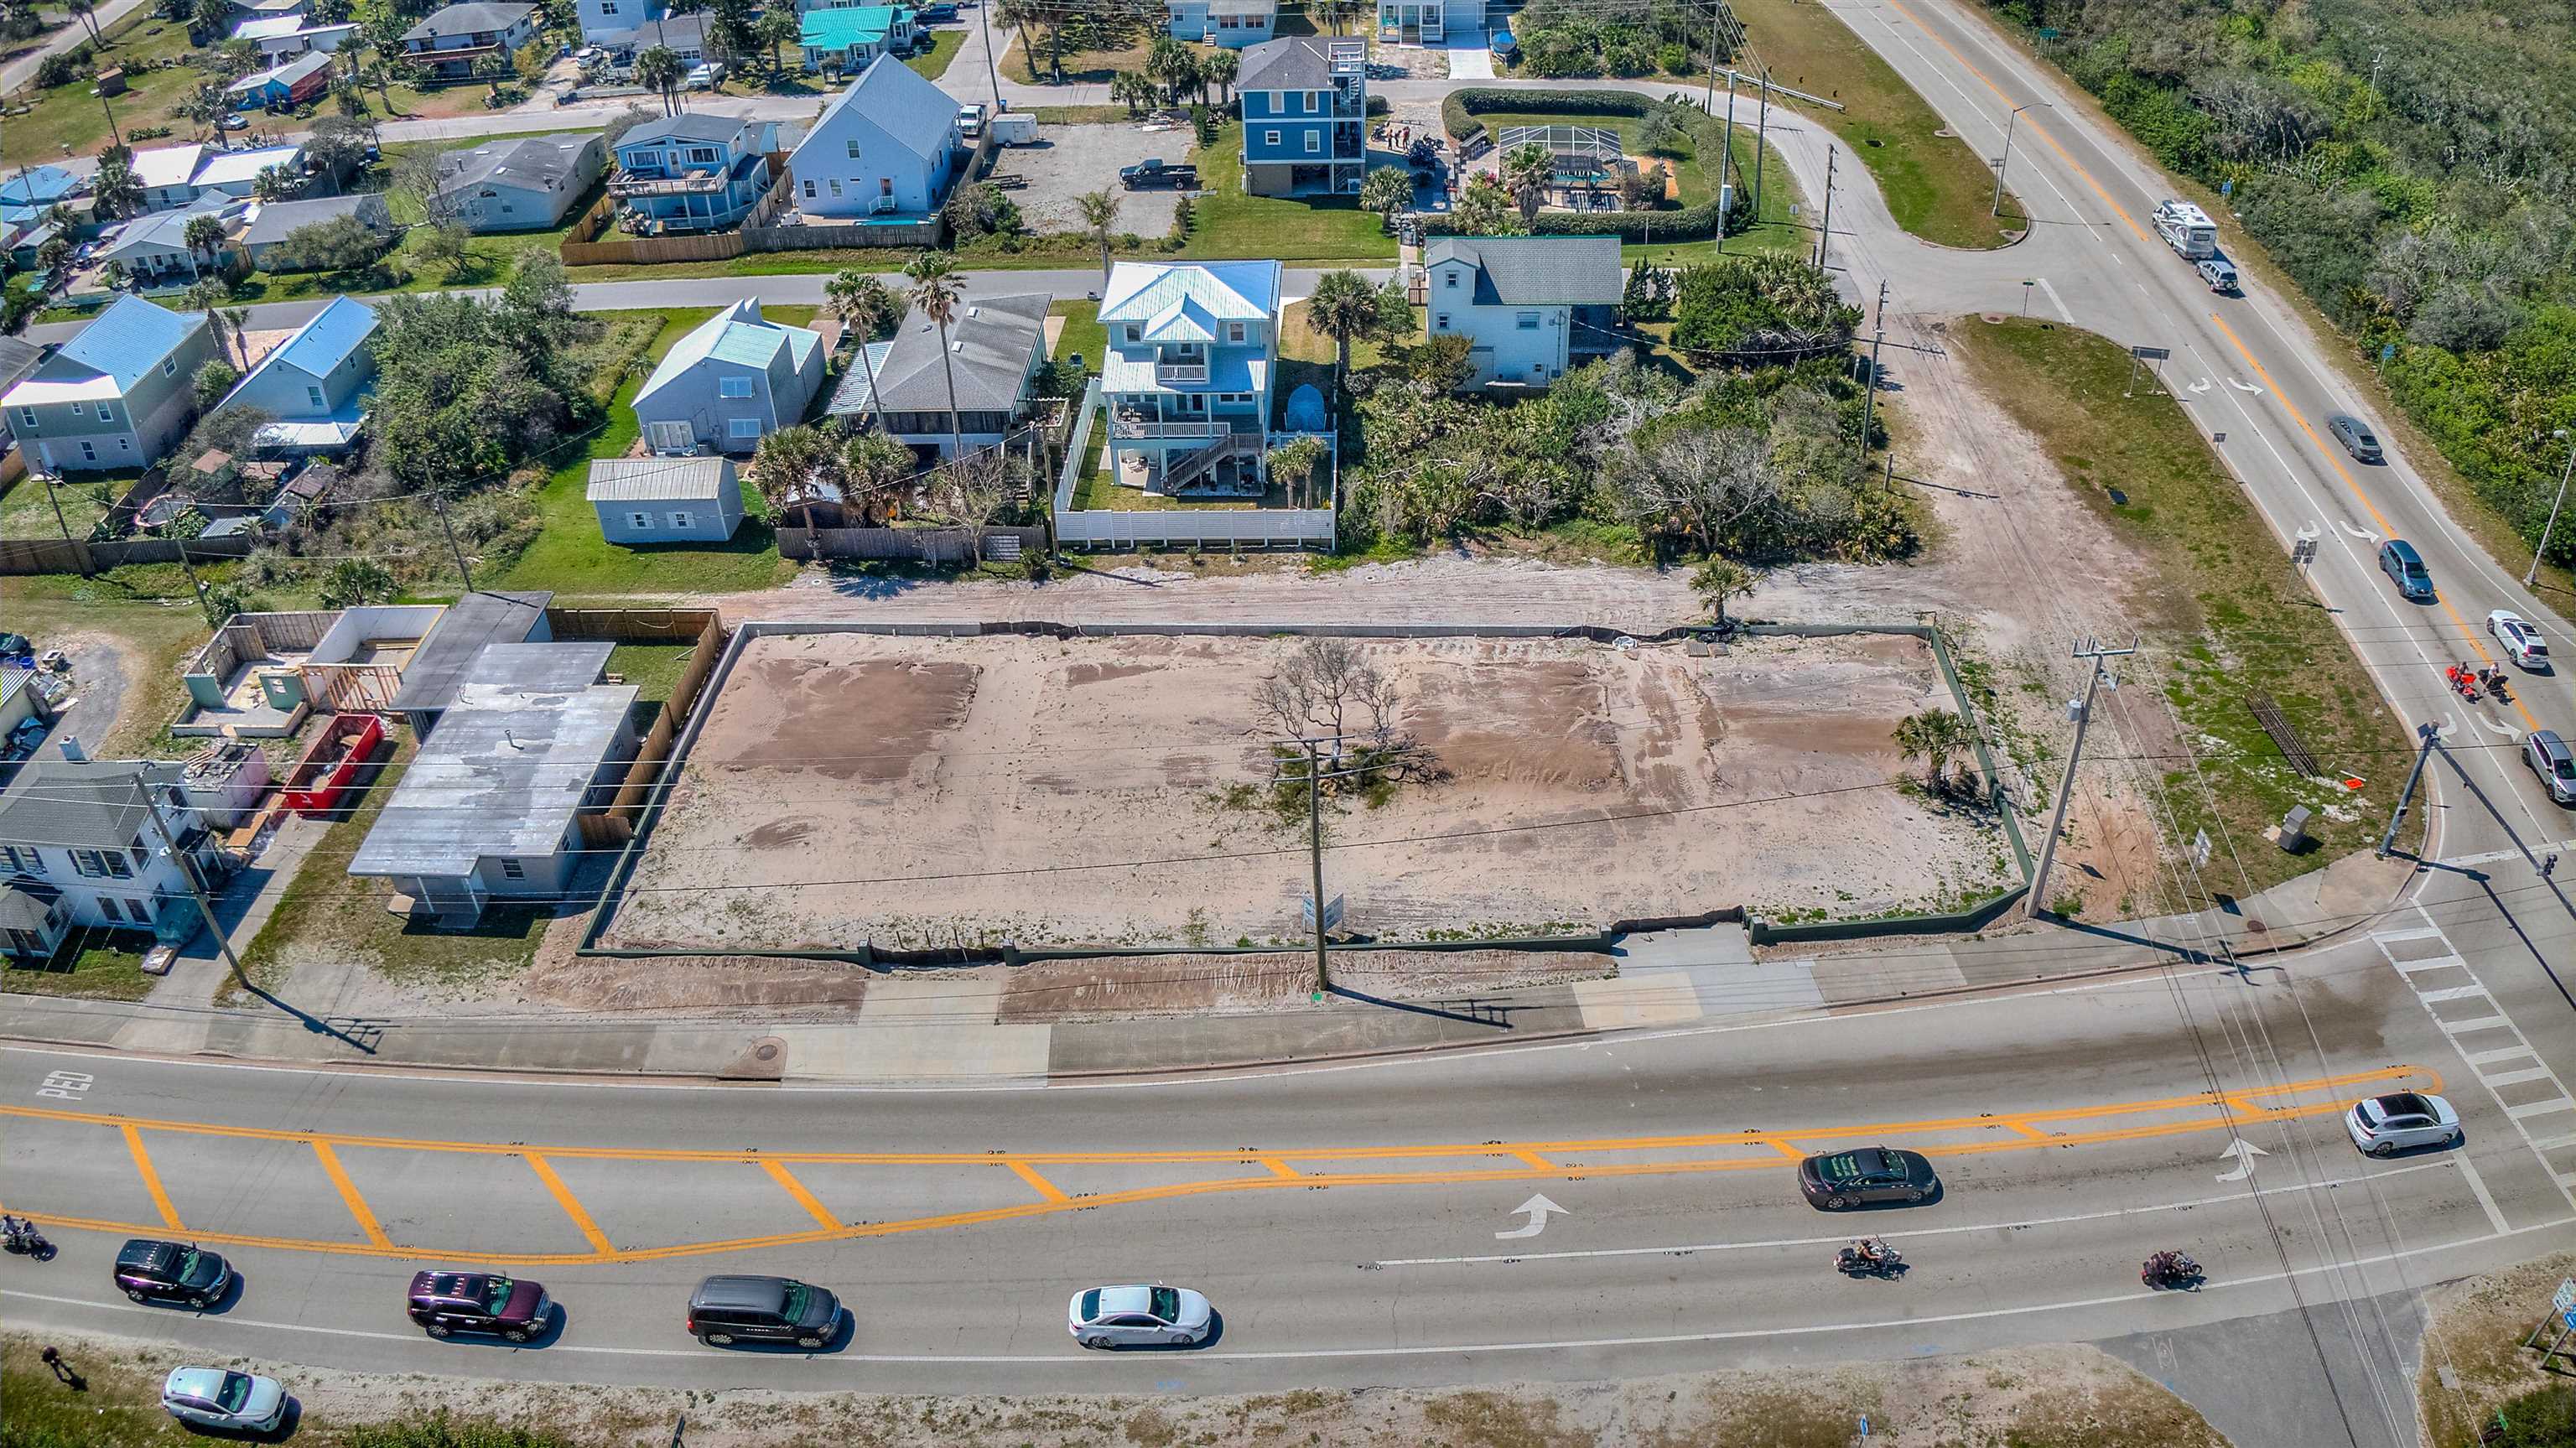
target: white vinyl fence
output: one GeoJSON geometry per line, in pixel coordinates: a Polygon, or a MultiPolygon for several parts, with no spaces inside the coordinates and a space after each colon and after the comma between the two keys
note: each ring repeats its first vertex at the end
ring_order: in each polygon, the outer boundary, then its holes
{"type": "MultiPolygon", "coordinates": [[[[1284,546],[1332,551],[1336,538],[1334,509],[1248,509],[1192,508],[1157,510],[1076,509],[1072,502],[1087,460],[1091,432],[1105,417],[1097,378],[1089,383],[1079,405],[1053,503],[1056,538],[1060,547],[1098,548],[1254,545],[1265,549],[1284,546]]],[[[1272,436],[1273,445],[1286,440],[1281,434],[1272,436]]]]}

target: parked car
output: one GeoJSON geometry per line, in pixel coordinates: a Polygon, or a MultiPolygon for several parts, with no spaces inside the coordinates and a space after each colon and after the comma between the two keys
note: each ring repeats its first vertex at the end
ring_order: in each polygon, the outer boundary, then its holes
{"type": "Polygon", "coordinates": [[[1798,1170],[1799,1186],[1810,1203],[1830,1210],[1841,1210],[1871,1202],[1921,1202],[1940,1190],[1939,1179],[1927,1159],[1919,1153],[1880,1146],[1812,1156],[1802,1161],[1798,1170]]]}
{"type": "Polygon", "coordinates": [[[2213,293],[2234,294],[2239,285],[2237,273],[2231,263],[2220,257],[2209,257],[2196,262],[2195,270],[2213,293]]]}
{"type": "Polygon", "coordinates": [[[812,1351],[826,1346],[838,1329],[842,1305],[830,1290],[781,1277],[759,1276],[711,1276],[700,1283],[688,1302],[687,1328],[704,1344],[724,1347],[739,1342],[788,1342],[812,1351]]]}
{"type": "Polygon", "coordinates": [[[233,1273],[223,1256],[191,1245],[152,1239],[129,1239],[119,1250],[113,1270],[115,1285],[135,1302],[174,1301],[202,1309],[220,1300],[233,1281],[233,1273]]]}
{"type": "Polygon", "coordinates": [[[2403,539],[2392,539],[2383,543],[2379,551],[2380,566],[2396,585],[2402,597],[2410,601],[2431,602],[2437,597],[2429,572],[2420,555],[2403,539]]]}
{"type": "Polygon", "coordinates": [[[288,1399],[282,1384],[273,1378],[214,1368],[179,1367],[168,1374],[161,1395],[162,1406],[175,1418],[186,1424],[226,1430],[265,1433],[277,1431],[284,1419],[288,1399]]]}
{"type": "Polygon", "coordinates": [[[2459,1117],[2444,1097],[2422,1093],[2407,1092],[2366,1099],[2355,1104],[2346,1116],[2347,1131],[2358,1148],[2374,1156],[2387,1157],[2402,1149],[2451,1145],[2460,1139],[2459,1117]]]}
{"type": "Polygon", "coordinates": [[[1139,163],[1122,168],[1118,175],[1124,187],[1134,189],[1156,186],[1175,186],[1195,188],[1200,184],[1196,167],[1186,163],[1169,163],[1159,158],[1150,158],[1139,163]]]}
{"type": "Polygon", "coordinates": [[[2487,630],[2497,641],[2500,651],[2518,667],[2537,672],[2550,672],[2550,657],[2544,636],[2534,627],[2509,610],[2498,609],[2490,612],[2486,621],[2487,630]]]}
{"type": "Polygon", "coordinates": [[[503,1274],[448,1271],[421,1271],[412,1279],[407,1300],[408,1316],[432,1337],[446,1337],[458,1332],[498,1335],[514,1342],[524,1342],[545,1333],[554,1308],[544,1288],[536,1282],[515,1280],[503,1274]]]}
{"type": "Polygon", "coordinates": [[[1496,58],[1508,61],[1516,58],[1518,53],[1516,40],[1509,29],[1497,29],[1492,34],[1489,45],[1490,54],[1496,58]]]}
{"type": "Polygon", "coordinates": [[[2329,431],[2336,439],[2357,461],[2376,465],[2384,460],[2379,442],[2367,425],[2350,415],[2338,413],[2330,416],[2328,420],[2329,431]]]}
{"type": "Polygon", "coordinates": [[[2537,730],[2527,736],[2522,753],[2523,761],[2540,779],[2554,801],[2561,804],[2576,805],[2576,749],[2553,730],[2537,730]]]}
{"type": "Polygon", "coordinates": [[[957,22],[960,14],[956,5],[947,3],[936,3],[923,6],[916,13],[915,19],[918,24],[927,25],[957,22]]]}
{"type": "Polygon", "coordinates": [[[692,67],[685,80],[683,88],[688,91],[711,90],[721,84],[726,74],[726,68],[723,62],[708,62],[692,67]]]}
{"type": "Polygon", "coordinates": [[[1068,1330],[1079,1344],[1090,1349],[1135,1345],[1193,1345],[1206,1340],[1215,1319],[1209,1299],[1197,1291],[1160,1284],[1101,1287],[1074,1294],[1068,1305],[1068,1330]]]}

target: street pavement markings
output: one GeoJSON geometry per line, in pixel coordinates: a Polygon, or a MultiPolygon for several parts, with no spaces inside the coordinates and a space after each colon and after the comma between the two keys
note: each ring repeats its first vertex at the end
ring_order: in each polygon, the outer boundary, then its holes
{"type": "MultiPolygon", "coordinates": [[[[2355,1088],[2439,1090],[2440,1074],[2424,1067],[2396,1066],[2273,1086],[2145,1100],[1913,1121],[1612,1139],[1215,1149],[953,1153],[878,1153],[788,1150],[728,1151],[435,1141],[137,1119],[44,1107],[0,1105],[0,1117],[114,1129],[122,1135],[167,1230],[183,1229],[144,1147],[145,1131],[228,1140],[290,1141],[330,1152],[326,1171],[351,1149],[523,1159],[592,1249],[589,1253],[451,1250],[391,1242],[344,1174],[333,1173],[367,1243],[221,1231],[200,1224],[192,1234],[209,1242],[368,1257],[434,1256],[461,1262],[531,1265],[625,1263],[851,1240],[1018,1221],[1070,1211],[1251,1191],[1340,1186],[1423,1186],[1782,1169],[1819,1144],[1902,1136],[1932,1156],[1958,1157],[2124,1142],[2339,1114],[2355,1088]],[[758,1162],[815,1222],[806,1230],[646,1247],[616,1247],[559,1175],[549,1158],[739,1167],[758,1162]],[[786,1169],[796,1163],[873,1166],[1000,1167],[1037,1193],[1040,1200],[876,1222],[838,1223],[786,1169]],[[1074,1197],[1047,1179],[1038,1167],[1215,1163],[1257,1168],[1260,1174],[1171,1182],[1074,1197]],[[1474,1162],[1430,1169],[1351,1170],[1353,1162],[1474,1162]],[[1659,1154],[1663,1159],[1601,1161],[1603,1155],[1659,1154]]],[[[12,1207],[50,1226],[113,1233],[155,1230],[128,1222],[50,1212],[13,1200],[12,1207]]]]}
{"type": "MultiPolygon", "coordinates": [[[[2563,1193],[2576,1202],[2576,1097],[2502,1008],[2422,904],[2413,907],[2424,925],[2376,931],[2369,937],[2457,1050],[2563,1193]]],[[[2494,1222],[2503,1220],[2482,1184],[2472,1178],[2472,1186],[2494,1222]]]]}

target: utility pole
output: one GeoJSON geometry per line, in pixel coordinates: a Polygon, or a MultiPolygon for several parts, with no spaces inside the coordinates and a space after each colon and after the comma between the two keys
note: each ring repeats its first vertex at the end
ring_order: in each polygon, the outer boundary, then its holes
{"type": "Polygon", "coordinates": [[[2386,859],[2392,851],[2395,838],[2407,813],[2430,756],[2439,739],[2438,725],[2426,723],[2418,726],[2420,746],[2399,798],[2394,807],[2388,826],[2381,839],[2375,853],[2375,858],[2386,859]]]}
{"type": "Polygon", "coordinates": [[[1864,416],[1859,442],[1859,452],[1864,465],[1871,443],[1875,393],[1879,387],[1879,368],[1884,339],[1883,315],[1888,291],[1888,283],[1883,279],[1879,288],[1874,335],[1864,396],[1864,416]]]}
{"type": "MultiPolygon", "coordinates": [[[[1321,838],[1320,790],[1324,780],[1360,777],[1401,767],[1415,752],[1414,746],[1404,745],[1368,751],[1360,763],[1346,767],[1341,764],[1344,736],[1338,734],[1280,740],[1282,746],[1296,748],[1304,752],[1303,780],[1308,795],[1310,835],[1310,878],[1315,960],[1315,990],[1320,991],[1330,988],[1326,935],[1330,922],[1324,889],[1321,838]],[[1326,769],[1326,746],[1330,746],[1333,768],[1326,769]]],[[[1274,769],[1273,782],[1280,782],[1282,775],[1274,769]]]]}
{"type": "Polygon", "coordinates": [[[1730,63],[1727,72],[1728,92],[1719,183],[1720,209],[1715,233],[1716,251],[1723,255],[1726,235],[1727,211],[1732,208],[1727,204],[1732,198],[1731,176],[1733,132],[1736,96],[1735,73],[1730,63]]]}
{"type": "Polygon", "coordinates": [[[1767,64],[1762,64],[1760,71],[1760,108],[1757,118],[1757,149],[1753,196],[1754,220],[1756,225],[1760,225],[1767,136],[1769,73],[1767,64]]]}
{"type": "MultiPolygon", "coordinates": [[[[2568,462],[2562,470],[2562,478],[2532,562],[2523,580],[2526,589],[2534,586],[2544,553],[2552,535],[2567,493],[2571,474],[2576,474],[2576,442],[2571,442],[2568,462]]],[[[2553,429],[2553,439],[2568,440],[2571,434],[2567,428],[2553,429]]]]}
{"type": "Polygon", "coordinates": [[[447,517],[443,500],[433,492],[430,497],[430,509],[439,522],[462,580],[465,592],[472,592],[474,588],[469,567],[447,517]]]}
{"type": "Polygon", "coordinates": [[[194,570],[186,548],[186,539],[177,540],[180,565],[190,584],[210,630],[222,622],[212,616],[208,605],[206,588],[194,570]]]}
{"type": "Polygon", "coordinates": [[[164,851],[176,864],[200,912],[206,928],[212,933],[220,953],[236,982],[246,989],[252,988],[213,909],[191,859],[178,849],[160,815],[159,807],[142,775],[138,773],[134,779],[137,796],[164,851]]]}
{"type": "Polygon", "coordinates": [[[2077,728],[2062,779],[2049,829],[2043,841],[2025,905],[2026,918],[2038,919],[2045,914],[2045,887],[2068,808],[2085,737],[2097,691],[2107,678],[2106,659],[2137,653],[2137,643],[2122,649],[2107,649],[2088,636],[2071,651],[2074,658],[2092,660],[2093,667],[2083,699],[2070,704],[2070,714],[2077,728]]]}
{"type": "Polygon", "coordinates": [[[1829,145],[1828,154],[1828,170],[1825,185],[1821,223],[1819,227],[1815,261],[1815,265],[1819,270],[1826,269],[1833,197],[1836,150],[1829,145]]]}
{"type": "Polygon", "coordinates": [[[2015,107],[2008,117],[2007,133],[2001,158],[1995,163],[1996,177],[1990,209],[1990,216],[2000,215],[2000,202],[2005,183],[2005,174],[2008,167],[2014,132],[2019,114],[2035,105],[2048,104],[2035,102],[2015,107]]]}
{"type": "MultiPolygon", "coordinates": [[[[988,76],[995,98],[994,110],[997,116],[1006,109],[999,89],[997,64],[992,47],[989,26],[989,5],[979,4],[977,10],[980,34],[986,53],[988,76]]],[[[1029,57],[1030,66],[1034,79],[1034,57],[1029,57]]]]}

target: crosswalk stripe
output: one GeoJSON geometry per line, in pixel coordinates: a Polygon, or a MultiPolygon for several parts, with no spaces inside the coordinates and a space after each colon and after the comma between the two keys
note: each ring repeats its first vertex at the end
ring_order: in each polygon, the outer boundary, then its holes
{"type": "Polygon", "coordinates": [[[2499,1088],[2551,1077],[2553,1073],[2544,1066],[2518,1070],[2491,1075],[2482,1075],[2481,1079],[2491,1087],[2499,1088]]]}
{"type": "Polygon", "coordinates": [[[2400,973],[2409,975],[2438,969],[2465,968],[2466,962],[2456,954],[2422,960],[2406,961],[2391,959],[2391,963],[2400,973]]]}
{"type": "Polygon", "coordinates": [[[2440,938],[2442,933],[2436,926],[2376,932],[2369,937],[2375,942],[2390,944],[2440,938]]]}
{"type": "Polygon", "coordinates": [[[2517,1121],[2536,1115],[2560,1111],[2576,1111],[2576,1099],[2562,1097],[2557,1099],[2506,1108],[2508,1116],[2517,1121]]]}
{"type": "Polygon", "coordinates": [[[2459,1021],[2446,1021],[2436,1018],[2437,1022],[2446,1032],[2456,1035],[2478,1030],[2512,1026],[2510,1020],[2502,1015],[2490,1015],[2459,1021]]]}
{"type": "Polygon", "coordinates": [[[2419,998],[2428,1004],[2432,1004],[2467,998],[2485,996],[2487,992],[2483,986],[2473,984],[2468,986],[2444,988],[2419,992],[2419,998]]]}
{"type": "Polygon", "coordinates": [[[2504,1060],[2528,1056],[2537,1059],[2537,1052],[2526,1044],[2464,1054],[2463,1059],[2474,1068],[2504,1060]]]}

